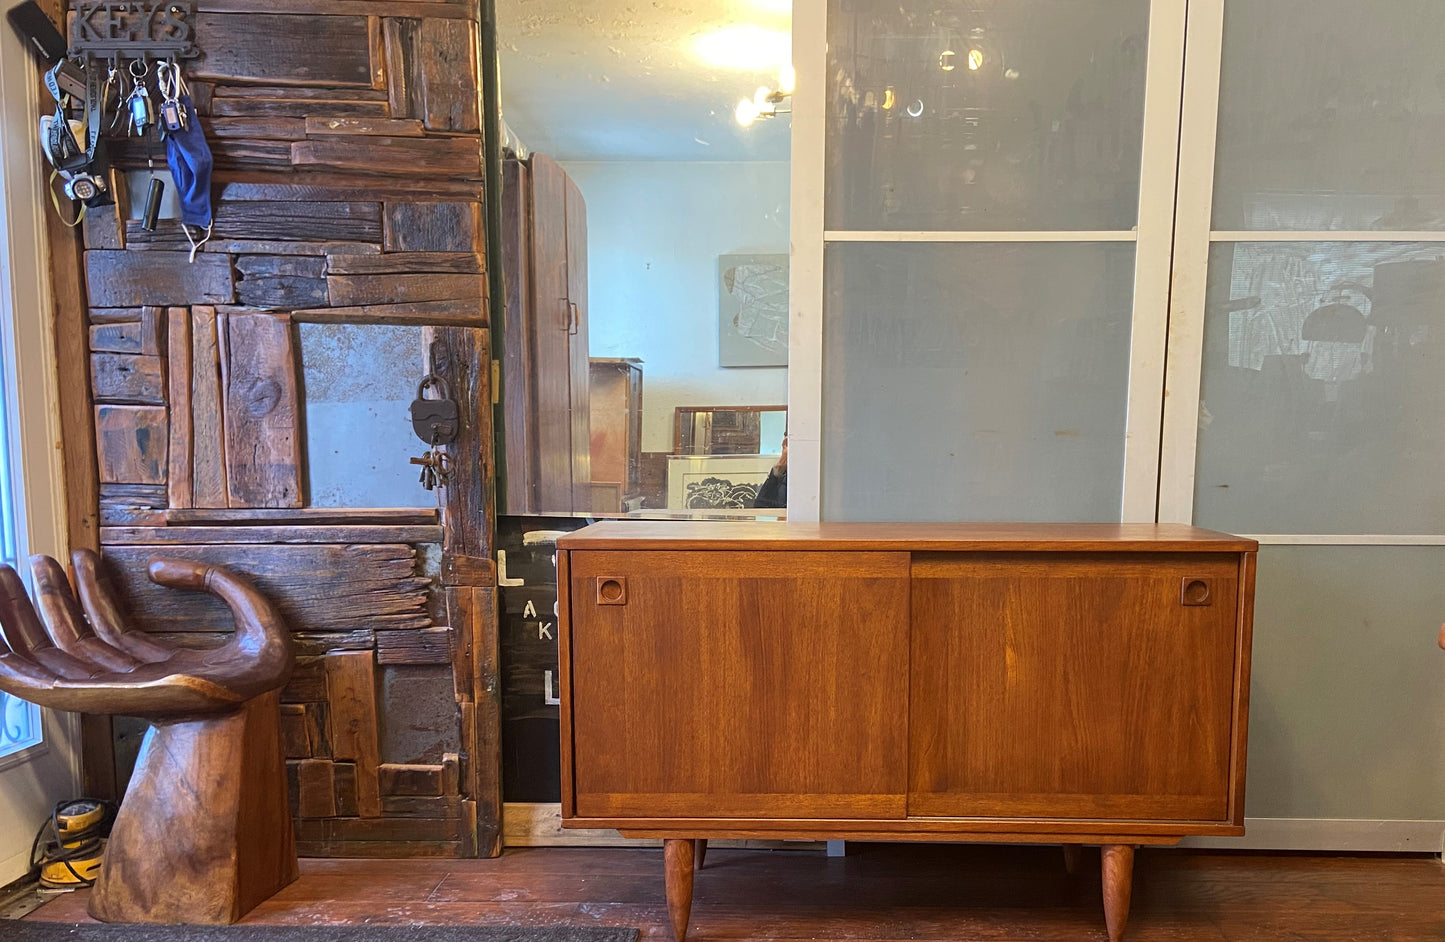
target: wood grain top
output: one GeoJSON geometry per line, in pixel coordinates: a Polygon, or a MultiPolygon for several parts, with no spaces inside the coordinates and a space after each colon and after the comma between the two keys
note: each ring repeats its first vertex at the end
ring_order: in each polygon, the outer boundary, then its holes
{"type": "Polygon", "coordinates": [[[720,549],[840,551],[855,550],[1009,552],[1241,552],[1258,550],[1257,541],[1179,524],[1041,523],[828,523],[700,520],[696,521],[610,520],[596,523],[558,539],[559,548],[570,550],[619,549],[716,550],[720,549]]]}

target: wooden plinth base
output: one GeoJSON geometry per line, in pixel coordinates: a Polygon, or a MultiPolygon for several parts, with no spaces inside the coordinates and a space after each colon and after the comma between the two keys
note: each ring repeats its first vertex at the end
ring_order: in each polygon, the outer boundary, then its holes
{"type": "Polygon", "coordinates": [[[106,922],[230,924],[299,876],[280,738],[278,691],[255,698],[233,713],[156,723],[146,734],[132,779],[118,815],[89,904],[90,916],[106,922]]]}

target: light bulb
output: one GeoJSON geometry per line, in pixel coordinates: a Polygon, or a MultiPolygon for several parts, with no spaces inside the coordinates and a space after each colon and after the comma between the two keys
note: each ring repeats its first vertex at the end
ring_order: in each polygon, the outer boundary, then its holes
{"type": "Polygon", "coordinates": [[[972,71],[976,71],[980,69],[984,63],[985,56],[982,50],[976,47],[969,50],[967,57],[967,62],[968,68],[972,71]]]}
{"type": "Polygon", "coordinates": [[[757,107],[760,112],[766,109],[768,104],[768,100],[772,93],[769,88],[760,86],[756,91],[753,97],[753,102],[757,107]]]}
{"type": "Polygon", "coordinates": [[[885,89],[884,95],[881,107],[885,110],[890,110],[895,106],[896,102],[895,89],[890,86],[885,89]]]}
{"type": "Polygon", "coordinates": [[[752,100],[743,99],[738,102],[735,111],[735,118],[742,127],[749,127],[759,117],[760,109],[752,100]]]}
{"type": "Polygon", "coordinates": [[[794,68],[791,64],[786,64],[779,70],[779,91],[785,95],[791,95],[794,93],[796,84],[796,72],[794,68]]]}
{"type": "Polygon", "coordinates": [[[953,50],[949,49],[942,52],[939,57],[939,66],[942,71],[949,72],[953,71],[956,67],[954,60],[956,54],[953,50]]]}

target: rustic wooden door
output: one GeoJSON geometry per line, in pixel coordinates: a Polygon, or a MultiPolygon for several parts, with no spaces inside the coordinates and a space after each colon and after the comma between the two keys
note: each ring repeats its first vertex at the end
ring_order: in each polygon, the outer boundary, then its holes
{"type": "MultiPolygon", "coordinates": [[[[409,17],[270,12],[203,14],[195,25],[200,56],[184,65],[215,159],[213,233],[193,260],[177,219],[148,230],[121,209],[94,209],[84,218],[86,309],[69,314],[87,356],[61,365],[77,398],[66,415],[93,416],[93,424],[67,419],[67,448],[86,441],[99,527],[86,542],[99,546],[133,625],[190,647],[215,644],[231,624],[223,608],[197,595],[159,589],[145,578],[146,563],[157,554],[199,559],[236,569],[270,597],[294,631],[297,671],[282,693],[282,726],[300,851],[315,856],[467,856],[500,850],[500,762],[493,563],[491,358],[481,208],[476,9],[409,17]],[[443,376],[459,410],[460,436],[444,448],[449,473],[438,491],[421,491],[409,459],[428,449],[411,431],[406,408],[429,370],[443,376]],[[374,445],[383,438],[395,446],[378,458],[374,445]],[[324,487],[318,476],[324,467],[337,473],[324,487]]],[[[103,793],[122,786],[135,733],[121,726],[115,763],[103,761],[106,736],[87,741],[89,784],[103,793]]],[[[145,168],[145,145],[121,135],[110,150],[118,169],[145,168]]]]}
{"type": "Polygon", "coordinates": [[[908,595],[908,556],[902,553],[634,552],[579,551],[568,554],[572,622],[564,672],[570,667],[576,815],[587,817],[791,817],[899,818],[905,810],[908,595]]]}
{"type": "Polygon", "coordinates": [[[568,251],[567,190],[570,180],[553,159],[537,153],[529,161],[531,168],[530,244],[531,262],[531,329],[533,412],[536,439],[537,511],[570,513],[574,506],[574,485],[571,334],[575,315],[570,303],[571,284],[568,251]]]}
{"type": "Polygon", "coordinates": [[[588,270],[586,206],[579,188],[573,180],[567,177],[565,202],[567,270],[567,297],[571,315],[571,324],[568,335],[569,391],[573,501],[573,512],[590,512],[593,508],[590,450],[590,374],[588,324],[588,270]]]}
{"type": "Polygon", "coordinates": [[[915,557],[912,572],[910,815],[1216,820],[1227,818],[1239,560],[1231,555],[924,554],[915,557]]]}

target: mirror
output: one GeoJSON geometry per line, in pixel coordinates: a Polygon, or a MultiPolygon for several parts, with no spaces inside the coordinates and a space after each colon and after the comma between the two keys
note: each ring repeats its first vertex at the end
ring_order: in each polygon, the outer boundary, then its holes
{"type": "Polygon", "coordinates": [[[502,375],[502,512],[515,514],[638,515],[697,513],[777,517],[779,507],[753,507],[757,489],[779,463],[786,425],[791,103],[791,0],[576,4],[562,0],[496,0],[504,150],[503,248],[506,295],[501,330],[494,329],[502,375]]]}

